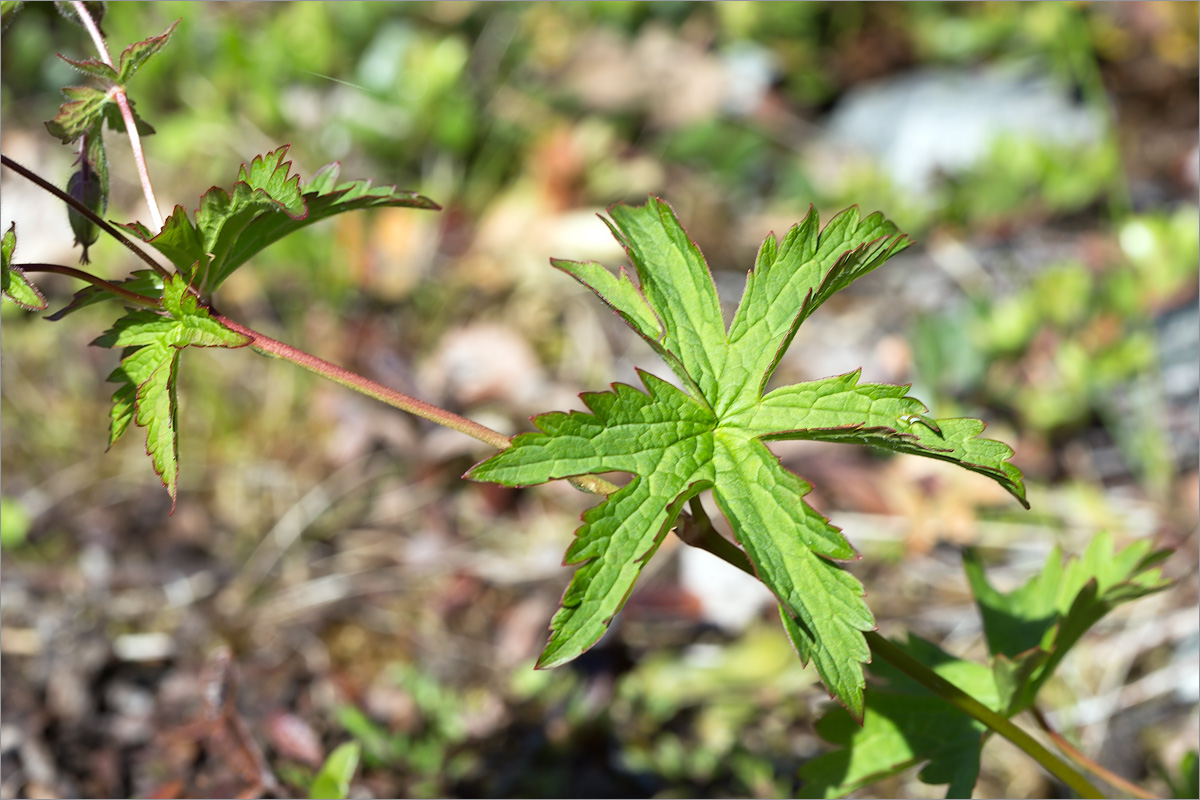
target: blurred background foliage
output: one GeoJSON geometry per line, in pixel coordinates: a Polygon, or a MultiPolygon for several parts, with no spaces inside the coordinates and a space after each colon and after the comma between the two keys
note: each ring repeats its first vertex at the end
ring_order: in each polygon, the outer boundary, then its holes
{"type": "MultiPolygon", "coordinates": [[[[762,236],[787,229],[814,204],[825,218],[850,203],[885,211],[920,244],[831,304],[800,333],[780,379],[811,379],[863,366],[867,378],[909,383],[939,416],[979,415],[1017,449],[1035,511],[1024,514],[972,477],[907,459],[797,445],[776,452],[817,487],[813,501],[863,550],[858,566],[886,634],[909,628],[957,653],[980,655],[979,630],[955,547],[970,543],[990,549],[1001,581],[1027,577],[1054,543],[1078,553],[1098,528],[1182,548],[1172,565],[1180,588],[1117,614],[1050,690],[1064,732],[1121,773],[1166,793],[1195,734],[1198,407],[1197,3],[160,3],[111,4],[102,24],[114,52],[182,20],[170,44],[130,84],[140,114],[158,129],[144,142],[161,204],[194,206],[208,186],[231,184],[239,163],[286,142],[302,176],[338,159],[346,175],[417,190],[444,205],[439,214],[394,210],[340,217],[287,238],[236,275],[215,299],[225,314],[364,374],[514,433],[533,412],[579,406],[576,395],[657,363],[591,296],[548,267],[549,256],[620,263],[623,255],[594,213],[653,192],[669,199],[708,257],[724,300],[733,303],[762,236]]],[[[825,697],[752,592],[719,587],[683,548],[666,546],[603,646],[571,667],[545,674],[529,669],[568,573],[558,562],[587,499],[561,486],[512,493],[457,480],[484,451],[291,368],[242,353],[190,351],[181,377],[181,497],[174,516],[136,442],[102,453],[113,353],[86,346],[111,320],[96,306],[56,326],[5,305],[2,403],[4,796],[193,796],[264,791],[254,747],[283,795],[305,795],[330,750],[351,738],[363,746],[354,796],[793,796],[797,767],[824,747],[812,728],[825,697]],[[231,750],[216,728],[197,728],[205,687],[236,688],[208,654],[228,646],[241,682],[230,724],[248,726],[253,747],[231,750]],[[248,762],[219,775],[203,758],[248,762]]],[[[4,153],[62,183],[74,157],[43,130],[78,75],[54,54],[91,57],[91,41],[46,3],[25,4],[4,33],[0,90],[4,153]]],[[[3,173],[3,228],[17,221],[20,261],[76,262],[65,212],[7,171],[3,173]]],[[[999,743],[986,749],[980,794],[1035,797],[1059,790],[999,743]]],[[[142,197],[119,138],[110,136],[114,219],[146,219],[142,197]]],[[[116,278],[135,266],[119,245],[101,240],[91,252],[100,274],[116,278]]],[[[863,796],[935,796],[910,773],[863,796]]],[[[52,308],[78,287],[47,278],[52,308]]]]}

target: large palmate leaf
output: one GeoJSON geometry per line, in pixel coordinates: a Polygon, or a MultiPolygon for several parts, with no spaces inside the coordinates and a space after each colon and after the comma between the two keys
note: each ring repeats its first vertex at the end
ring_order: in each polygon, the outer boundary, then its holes
{"type": "Polygon", "coordinates": [[[178,205],[157,234],[138,224],[125,226],[162,253],[207,297],[232,273],[269,244],[308,225],[343,212],[376,207],[440,208],[436,203],[416,193],[399,191],[392,187],[374,187],[370,181],[338,182],[339,166],[333,163],[321,169],[308,184],[301,186],[299,174],[291,174],[291,162],[286,160],[287,144],[240,167],[238,178],[229,191],[215,186],[203,195],[193,221],[183,207],[178,205]]]}
{"type": "Polygon", "coordinates": [[[977,552],[969,549],[963,557],[969,583],[980,610],[998,687],[1004,696],[1006,714],[1015,714],[1029,706],[1044,683],[1087,630],[1116,606],[1171,587],[1171,581],[1163,577],[1157,566],[1170,554],[1169,550],[1152,551],[1150,542],[1142,539],[1115,553],[1110,533],[1103,532],[1094,537],[1082,558],[1070,558],[1064,566],[1058,547],[1052,551],[1043,570],[1018,589],[1008,593],[999,592],[988,583],[977,552]]]}
{"type": "Polygon", "coordinates": [[[728,332],[707,264],[666,203],[653,197],[646,206],[612,206],[610,228],[626,249],[639,280],[637,286],[624,270],[615,276],[599,263],[551,262],[589,287],[657,351],[685,388],[641,372],[646,392],[617,383],[612,391],[581,395],[591,413],[551,413],[534,418],[539,432],[516,436],[512,447],[473,467],[468,477],[510,485],[526,485],[580,475],[619,471],[635,475],[630,483],[587,513],[564,562],[581,565],[565,594],[538,666],[551,667],[576,657],[599,639],[687,500],[709,488],[759,576],[780,601],[789,632],[804,662],[813,661],[827,687],[859,718],[862,712],[863,663],[870,656],[861,632],[874,626],[860,583],[833,562],[857,557],[843,534],[803,500],[812,486],[782,466],[763,441],[786,438],[853,442],[951,461],[993,478],[1025,503],[1020,471],[1007,462],[1013,451],[999,442],[976,439],[984,424],[970,419],[934,420],[905,387],[862,383],[857,373],[784,387],[763,395],[767,382],[802,321],[837,290],[874,269],[908,243],[880,213],[861,219],[856,207],[841,213],[820,231],[815,210],[778,243],[772,235],[764,242],[728,332]]]}
{"type": "Polygon", "coordinates": [[[243,347],[251,341],[244,335],[230,330],[212,318],[187,289],[186,280],[174,276],[164,282],[162,300],[164,314],[148,309],[128,312],[93,343],[102,347],[124,347],[121,364],[108,378],[119,385],[112,399],[110,447],[133,422],[147,430],[146,449],[160,478],[174,500],[177,494],[178,458],[176,428],[177,403],[176,384],[180,352],[184,347],[243,347]]]}

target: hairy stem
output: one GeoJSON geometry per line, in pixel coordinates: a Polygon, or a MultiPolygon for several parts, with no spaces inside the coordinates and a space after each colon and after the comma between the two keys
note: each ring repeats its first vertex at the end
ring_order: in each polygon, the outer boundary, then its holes
{"type": "Polygon", "coordinates": [[[81,202],[5,155],[0,154],[0,163],[12,170],[69,205],[126,247],[164,279],[170,277],[171,273],[151,258],[148,254],[81,202]]]}
{"type": "MultiPolygon", "coordinates": [[[[132,110],[123,86],[115,86],[110,92],[117,103],[125,123],[139,177],[156,233],[161,231],[164,223],[157,204],[132,110]]],[[[103,37],[90,15],[84,3],[79,0],[73,0],[72,6],[88,31],[99,54],[104,63],[115,69],[103,37]]]]}
{"type": "Polygon", "coordinates": [[[85,281],[114,294],[118,295],[138,304],[160,309],[162,301],[136,293],[84,271],[70,266],[40,263],[14,265],[28,273],[50,273],[59,274],[85,281]]]}
{"type": "Polygon", "coordinates": [[[222,325],[251,339],[250,347],[264,354],[280,358],[389,405],[477,439],[499,449],[506,449],[511,446],[510,438],[499,432],[446,410],[384,386],[351,371],[241,325],[215,312],[211,316],[222,325]]]}
{"type": "Polygon", "coordinates": [[[1158,797],[1099,764],[1074,747],[1069,741],[1055,730],[1040,710],[1035,705],[1031,711],[1040,728],[1054,741],[1055,745],[1075,763],[1131,797],[1143,798],[1141,800],[1159,800],[1158,797]]]}

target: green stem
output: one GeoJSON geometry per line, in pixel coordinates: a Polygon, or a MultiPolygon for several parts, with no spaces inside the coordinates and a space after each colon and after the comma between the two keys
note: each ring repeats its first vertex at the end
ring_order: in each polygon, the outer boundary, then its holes
{"type": "Polygon", "coordinates": [[[126,247],[164,279],[170,277],[170,273],[115,228],[96,214],[84,204],[5,155],[0,154],[0,163],[24,177],[69,205],[126,247]]]}
{"type": "Polygon", "coordinates": [[[1040,728],[1053,740],[1057,747],[1079,766],[1099,777],[1106,782],[1133,797],[1141,798],[1143,800],[1161,800],[1153,794],[1097,763],[1079,750],[1053,728],[1040,710],[1035,705],[1031,711],[1040,728]]]}
{"type": "Polygon", "coordinates": [[[40,263],[14,265],[28,273],[48,273],[59,274],[85,281],[114,294],[118,295],[138,304],[161,309],[161,301],[136,293],[84,271],[70,266],[40,263]]]}
{"type": "Polygon", "coordinates": [[[873,654],[881,656],[893,666],[955,707],[982,723],[1020,748],[1082,798],[1104,798],[1103,794],[1082,775],[1052,753],[1009,719],[986,706],[924,665],[888,639],[873,631],[864,633],[873,654]]]}

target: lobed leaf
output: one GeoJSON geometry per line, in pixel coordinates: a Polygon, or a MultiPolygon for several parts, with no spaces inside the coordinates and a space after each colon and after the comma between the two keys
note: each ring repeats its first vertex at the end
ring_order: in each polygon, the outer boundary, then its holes
{"type": "Polygon", "coordinates": [[[0,240],[0,259],[2,263],[0,271],[0,290],[2,296],[28,310],[35,311],[45,310],[47,303],[39,289],[26,278],[22,270],[11,263],[16,248],[15,222],[13,222],[0,240]]]}
{"type": "Polygon", "coordinates": [[[110,65],[95,59],[75,60],[57,53],[60,59],[71,65],[80,72],[112,83],[120,82],[117,73],[110,65]]]}
{"type": "Polygon", "coordinates": [[[1008,593],[998,592],[986,579],[978,553],[970,548],[964,554],[964,564],[971,589],[979,606],[998,684],[1004,691],[1009,715],[1026,709],[1044,683],[1086,631],[1116,606],[1171,587],[1172,582],[1163,577],[1157,565],[1170,553],[1166,550],[1152,551],[1149,541],[1139,540],[1116,553],[1110,533],[1103,532],[1094,537],[1082,558],[1070,558],[1064,566],[1059,548],[1052,551],[1043,570],[1018,589],[1008,593]]]}
{"type": "Polygon", "coordinates": [[[179,23],[178,19],[163,34],[132,44],[123,51],[119,60],[118,74],[115,79],[117,83],[126,84],[139,69],[165,46],[179,23]]]}
{"type": "Polygon", "coordinates": [[[338,182],[338,166],[334,163],[320,170],[309,184],[302,186],[299,175],[290,173],[292,162],[285,160],[289,146],[285,145],[240,166],[238,179],[229,191],[215,186],[203,195],[193,223],[183,208],[178,205],[157,235],[138,223],[124,226],[143,241],[157,248],[207,297],[238,268],[271,243],[310,224],[347,211],[378,207],[440,208],[437,204],[414,192],[401,192],[392,187],[374,187],[370,181],[338,182]]]}
{"type": "Polygon", "coordinates": [[[189,291],[185,278],[177,276],[164,281],[162,301],[165,314],[150,310],[129,311],[92,343],[99,346],[124,348],[121,364],[108,378],[119,385],[111,400],[109,447],[115,443],[132,422],[146,429],[146,450],[158,475],[174,501],[176,497],[178,472],[176,379],[180,353],[184,347],[243,347],[251,341],[245,335],[229,330],[212,318],[189,291]]]}
{"type": "Polygon", "coordinates": [[[45,123],[47,130],[64,144],[69,144],[75,141],[81,136],[92,131],[99,132],[106,106],[114,102],[105,91],[89,87],[66,87],[62,90],[68,101],[60,106],[58,114],[51,120],[45,123]]]}
{"type": "Polygon", "coordinates": [[[657,351],[686,388],[680,389],[643,372],[646,395],[620,383],[610,392],[581,395],[591,413],[545,414],[534,419],[538,432],[515,437],[512,447],[475,466],[466,477],[512,485],[527,485],[565,477],[619,471],[634,474],[630,484],[587,513],[564,562],[581,564],[552,623],[552,633],[539,665],[552,666],[571,659],[598,640],[627,597],[646,559],[652,554],[688,499],[709,488],[759,577],[779,599],[785,625],[804,663],[812,661],[828,689],[856,719],[863,715],[863,664],[871,655],[862,632],[875,627],[859,581],[832,562],[857,557],[839,530],[803,500],[812,486],[784,468],[764,444],[772,439],[805,438],[860,443],[954,462],[997,480],[1024,503],[1020,472],[1007,461],[1013,452],[1002,443],[976,438],[985,426],[976,420],[933,420],[920,402],[907,396],[908,387],[859,383],[859,372],[778,389],[763,397],[764,386],[802,321],[834,292],[871,271],[908,244],[906,238],[878,213],[860,220],[857,208],[841,213],[819,232],[815,210],[779,242],[766,238],[727,336],[714,283],[703,257],[665,202],[653,197],[644,207],[612,206],[608,226],[627,251],[640,285],[623,270],[615,276],[596,263],[551,261],[593,291],[657,351]]]}

